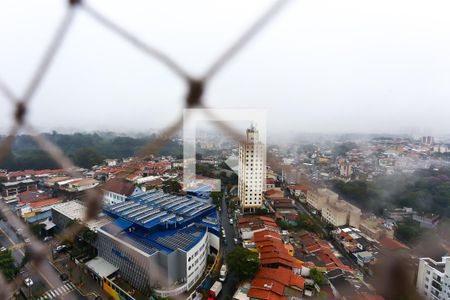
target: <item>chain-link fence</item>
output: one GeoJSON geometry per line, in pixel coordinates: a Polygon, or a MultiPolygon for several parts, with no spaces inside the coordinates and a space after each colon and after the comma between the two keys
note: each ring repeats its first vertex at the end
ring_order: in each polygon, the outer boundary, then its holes
{"type": "MultiPolygon", "coordinates": [[[[235,55],[251,41],[254,36],[260,32],[290,0],[278,0],[257,20],[236,39],[200,77],[194,77],[165,53],[148,44],[91,6],[87,1],[79,0],[68,0],[66,12],[56,30],[54,35],[29,83],[21,93],[12,90],[4,80],[0,78],[0,90],[4,97],[14,105],[14,123],[11,127],[9,133],[0,145],[0,161],[4,160],[10,153],[19,130],[23,130],[29,133],[37,144],[45,151],[71,176],[80,177],[77,168],[67,156],[57,146],[41,135],[27,119],[29,106],[49,70],[56,55],[68,34],[69,29],[77,24],[78,14],[84,14],[123,39],[122,42],[130,44],[148,56],[159,61],[186,83],[187,89],[184,104],[185,108],[207,108],[203,98],[204,91],[207,85],[235,55]]],[[[35,237],[16,214],[12,212],[8,205],[1,201],[0,206],[2,212],[9,225],[15,230],[21,229],[24,240],[31,240],[27,245],[31,258],[30,266],[33,270],[42,274],[49,281],[48,285],[62,285],[62,281],[52,267],[48,266],[48,259],[52,254],[52,248],[35,237]]],[[[57,241],[72,240],[83,227],[83,223],[93,219],[101,212],[103,200],[102,192],[96,189],[86,190],[85,203],[88,209],[85,218],[81,224],[76,223],[67,228],[63,233],[57,236],[57,241]]],[[[181,114],[176,121],[165,129],[155,140],[143,147],[137,155],[138,159],[143,159],[149,155],[155,153],[182,127],[183,119],[181,114]]],[[[20,275],[8,283],[2,274],[0,275],[0,299],[10,299],[25,279],[20,275]]],[[[236,139],[240,138],[238,133],[224,123],[216,123],[224,131],[236,139]]],[[[154,276],[158,274],[158,270],[143,270],[147,272],[151,272],[154,276]]],[[[67,294],[66,299],[71,297],[67,294]]]]}

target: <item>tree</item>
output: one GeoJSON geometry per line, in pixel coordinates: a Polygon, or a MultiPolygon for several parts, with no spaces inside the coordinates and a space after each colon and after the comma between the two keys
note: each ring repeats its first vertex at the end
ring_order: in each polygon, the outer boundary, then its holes
{"type": "Polygon", "coordinates": [[[15,266],[15,261],[10,250],[0,251],[0,269],[3,273],[6,279],[10,280],[14,279],[18,272],[18,269],[16,265],[15,266]]]}
{"type": "Polygon", "coordinates": [[[20,264],[20,268],[23,268],[31,259],[31,255],[32,255],[28,247],[26,249],[25,247],[25,252],[20,264]]]}
{"type": "Polygon", "coordinates": [[[75,164],[81,167],[86,168],[90,168],[95,165],[100,164],[103,160],[104,159],[95,149],[90,147],[85,147],[87,148],[81,148],[75,151],[75,152],[72,157],[75,164]]]}
{"type": "Polygon", "coordinates": [[[87,243],[92,244],[94,243],[97,237],[97,234],[93,231],[88,228],[85,228],[81,233],[82,239],[87,242],[87,243]]]}
{"type": "Polygon", "coordinates": [[[326,280],[323,274],[318,269],[314,268],[310,270],[310,275],[311,279],[313,279],[315,283],[317,283],[319,285],[323,284],[327,281],[326,280]]]}
{"type": "Polygon", "coordinates": [[[409,243],[414,242],[420,239],[423,233],[423,230],[418,223],[412,220],[406,220],[405,222],[401,223],[399,223],[397,229],[395,233],[397,238],[402,241],[406,243],[409,243]]]}
{"type": "Polygon", "coordinates": [[[39,223],[33,223],[29,225],[30,229],[34,235],[39,236],[43,236],[45,231],[45,224],[39,223]]]}
{"type": "Polygon", "coordinates": [[[221,201],[223,197],[223,192],[219,191],[212,191],[210,194],[212,201],[216,206],[220,206],[221,201]]]}
{"type": "Polygon", "coordinates": [[[168,180],[163,183],[162,188],[165,193],[179,193],[181,190],[181,186],[179,182],[175,180],[168,180]]]}
{"type": "Polygon", "coordinates": [[[253,278],[259,268],[260,263],[259,260],[258,253],[249,250],[245,248],[237,247],[232,251],[227,254],[227,264],[230,271],[233,274],[241,281],[253,278]]]}

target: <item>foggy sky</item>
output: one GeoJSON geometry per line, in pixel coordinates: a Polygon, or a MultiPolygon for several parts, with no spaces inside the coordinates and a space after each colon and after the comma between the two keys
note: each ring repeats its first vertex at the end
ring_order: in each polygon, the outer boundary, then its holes
{"type": "MultiPolygon", "coordinates": [[[[375,132],[441,134],[450,133],[450,1],[383,0],[378,1],[294,0],[223,69],[208,87],[205,97],[207,105],[214,108],[267,108],[269,131],[318,132],[375,132]]],[[[32,102],[29,121],[40,129],[57,128],[71,128],[89,130],[145,131],[169,124],[181,111],[185,88],[184,83],[161,63],[144,55],[80,11],[46,78],[32,102]]],[[[264,0],[223,0],[104,1],[87,2],[153,46],[167,53],[192,74],[201,75],[208,67],[272,2],[264,0]]],[[[0,3],[0,78],[18,94],[22,93],[64,13],[65,1],[57,0],[32,1],[4,0],[0,3]]],[[[0,129],[8,128],[11,123],[11,106],[0,94],[0,129]]]]}

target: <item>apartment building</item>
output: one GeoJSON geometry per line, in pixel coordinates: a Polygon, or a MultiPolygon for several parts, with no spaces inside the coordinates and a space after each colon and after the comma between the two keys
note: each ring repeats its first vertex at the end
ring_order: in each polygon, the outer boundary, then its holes
{"type": "Polygon", "coordinates": [[[333,202],[338,200],[339,197],[338,194],[328,189],[324,188],[321,188],[317,189],[312,189],[308,191],[306,200],[307,204],[313,208],[318,211],[321,211],[324,206],[329,202],[333,202]]]}
{"type": "Polygon", "coordinates": [[[416,286],[418,292],[424,299],[437,300],[446,300],[450,299],[450,258],[449,256],[443,257],[441,261],[435,261],[430,258],[420,258],[416,286]]]}
{"type": "Polygon", "coordinates": [[[361,210],[355,206],[343,200],[338,200],[334,202],[328,202],[326,206],[322,208],[322,218],[329,223],[336,227],[345,225],[349,225],[359,229],[361,214],[361,210]]]}
{"type": "Polygon", "coordinates": [[[258,130],[252,125],[246,132],[246,140],[241,142],[239,146],[239,167],[238,190],[238,196],[240,200],[241,208],[247,210],[253,210],[257,208],[261,208],[263,204],[263,192],[265,191],[266,183],[266,154],[265,145],[260,140],[258,130]]]}
{"type": "Polygon", "coordinates": [[[307,204],[317,211],[321,213],[323,219],[334,226],[339,227],[337,226],[349,225],[359,229],[361,214],[362,214],[360,209],[344,200],[340,199],[338,194],[326,188],[320,188],[318,189],[308,191],[306,200],[307,204]]]}
{"type": "Polygon", "coordinates": [[[11,182],[5,182],[1,183],[1,195],[6,198],[8,197],[15,196],[21,192],[38,190],[37,189],[37,182],[31,179],[26,179],[24,180],[17,181],[11,182]]]}

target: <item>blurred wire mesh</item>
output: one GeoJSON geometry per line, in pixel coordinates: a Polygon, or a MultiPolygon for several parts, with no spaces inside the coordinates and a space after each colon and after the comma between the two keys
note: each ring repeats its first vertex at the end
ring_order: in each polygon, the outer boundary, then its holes
{"type": "MultiPolygon", "coordinates": [[[[203,94],[207,84],[230,60],[257,35],[290,0],[277,0],[269,9],[238,37],[236,41],[226,49],[204,74],[198,78],[194,78],[168,55],[143,41],[133,34],[82,0],[68,0],[66,13],[56,29],[55,33],[30,81],[22,93],[16,93],[0,78],[0,93],[15,106],[14,115],[14,122],[7,136],[0,145],[0,161],[4,160],[10,152],[20,129],[29,133],[38,145],[52,157],[67,173],[73,176],[80,176],[75,165],[71,161],[59,148],[37,132],[32,125],[27,122],[27,110],[29,104],[40,87],[57,53],[62,45],[70,27],[75,26],[78,13],[83,13],[122,38],[123,42],[130,44],[150,57],[159,61],[186,83],[187,90],[184,104],[186,108],[207,108],[203,100],[203,94]]],[[[53,269],[46,262],[52,255],[51,247],[40,242],[27,228],[19,217],[12,212],[4,202],[0,202],[0,208],[7,221],[13,229],[23,228],[23,239],[30,239],[31,243],[27,246],[31,256],[31,266],[35,271],[43,274],[49,280],[48,285],[62,285],[62,281],[53,269]]],[[[181,114],[175,123],[168,126],[155,140],[143,147],[138,154],[138,158],[142,159],[157,152],[176,132],[180,130],[183,123],[183,117],[181,114]]],[[[85,203],[87,207],[87,212],[83,223],[96,217],[102,208],[102,192],[98,190],[87,190],[85,203]]],[[[8,283],[0,273],[0,299],[10,299],[24,279],[20,276],[8,283]]],[[[57,240],[73,239],[84,226],[78,223],[70,226],[64,232],[57,236],[57,240]]],[[[231,137],[237,140],[242,136],[225,123],[218,123],[219,128],[231,137]]],[[[147,272],[152,272],[153,277],[160,272],[153,270],[143,270],[147,272]]],[[[64,299],[71,299],[71,295],[66,295],[64,299]]]]}

